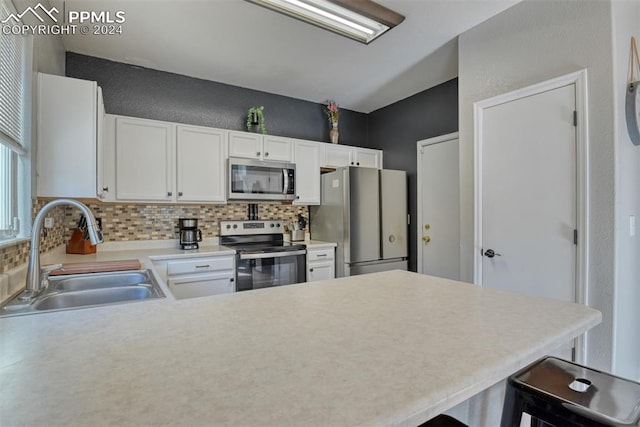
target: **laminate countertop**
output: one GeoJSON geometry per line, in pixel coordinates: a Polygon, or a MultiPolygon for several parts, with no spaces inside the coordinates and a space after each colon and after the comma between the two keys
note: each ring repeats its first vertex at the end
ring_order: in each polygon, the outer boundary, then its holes
{"type": "Polygon", "coordinates": [[[105,425],[266,426],[305,426],[418,425],[490,386],[601,322],[599,311],[575,304],[516,294],[403,271],[394,271],[217,296],[158,302],[144,302],[0,319],[0,426],[24,425],[97,426],[105,425]]]}

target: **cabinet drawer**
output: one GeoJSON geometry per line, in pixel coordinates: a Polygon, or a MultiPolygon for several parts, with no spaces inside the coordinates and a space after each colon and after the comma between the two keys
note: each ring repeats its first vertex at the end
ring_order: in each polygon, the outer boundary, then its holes
{"type": "Polygon", "coordinates": [[[308,250],[307,257],[308,262],[317,261],[334,260],[334,248],[329,249],[315,250],[308,250]]]}
{"type": "Polygon", "coordinates": [[[221,294],[230,293],[234,292],[234,271],[228,271],[223,273],[214,273],[187,275],[168,279],[169,288],[176,299],[180,299],[221,294]]]}
{"type": "Polygon", "coordinates": [[[212,271],[233,269],[234,259],[233,257],[217,257],[215,258],[205,258],[175,261],[171,261],[167,263],[167,275],[169,276],[173,275],[206,272],[212,271]]]}

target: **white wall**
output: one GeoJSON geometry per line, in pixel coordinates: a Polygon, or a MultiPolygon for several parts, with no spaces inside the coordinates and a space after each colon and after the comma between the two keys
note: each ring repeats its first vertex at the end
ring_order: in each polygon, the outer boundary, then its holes
{"type": "Polygon", "coordinates": [[[593,367],[609,370],[612,364],[614,265],[614,143],[611,5],[609,1],[525,0],[461,35],[459,39],[459,73],[461,221],[461,278],[472,282],[473,272],[474,237],[473,222],[473,143],[473,103],[497,95],[586,68],[588,72],[589,125],[590,235],[588,304],[603,312],[603,323],[590,332],[587,363],[593,367]]]}
{"type": "MultiPolygon", "coordinates": [[[[640,381],[640,304],[640,239],[638,235],[631,237],[629,231],[629,217],[633,214],[640,222],[640,147],[632,144],[628,135],[625,118],[625,94],[629,77],[630,53],[630,36],[640,37],[640,2],[636,0],[613,0],[612,5],[614,56],[613,60],[614,74],[614,90],[616,183],[615,217],[616,225],[615,266],[616,270],[614,300],[614,325],[613,370],[616,374],[640,381]]],[[[636,76],[640,75],[640,70],[636,67],[636,76]]]]}

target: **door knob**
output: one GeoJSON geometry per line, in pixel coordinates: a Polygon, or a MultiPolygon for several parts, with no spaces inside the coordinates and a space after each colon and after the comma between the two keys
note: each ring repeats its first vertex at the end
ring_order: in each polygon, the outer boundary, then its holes
{"type": "Polygon", "coordinates": [[[422,239],[425,243],[429,243],[431,241],[431,237],[429,236],[424,236],[422,239]]]}
{"type": "Polygon", "coordinates": [[[484,256],[487,256],[488,258],[492,258],[495,256],[501,256],[501,254],[500,253],[496,253],[493,249],[489,249],[484,252],[484,256]]]}

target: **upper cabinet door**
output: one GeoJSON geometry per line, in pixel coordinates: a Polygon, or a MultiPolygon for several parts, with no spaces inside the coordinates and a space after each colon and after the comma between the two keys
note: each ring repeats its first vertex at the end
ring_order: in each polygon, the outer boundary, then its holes
{"type": "Polygon", "coordinates": [[[37,115],[38,145],[36,166],[37,174],[37,195],[45,197],[97,198],[97,167],[98,101],[97,82],[39,73],[38,78],[38,106],[37,115]]]}
{"type": "Polygon", "coordinates": [[[227,142],[227,132],[220,130],[199,127],[178,125],[177,130],[177,200],[187,202],[219,202],[224,203],[226,199],[225,179],[227,142]]]}
{"type": "Polygon", "coordinates": [[[296,200],[292,203],[303,205],[320,205],[320,156],[322,143],[310,141],[295,141],[294,147],[296,170],[296,200]]]}
{"type": "Polygon", "coordinates": [[[253,159],[262,159],[262,135],[244,132],[232,131],[229,134],[229,157],[239,157],[253,159]]]}
{"type": "Polygon", "coordinates": [[[288,138],[264,135],[263,138],[262,160],[272,160],[277,161],[292,162],[293,158],[293,141],[288,138]]]}
{"type": "Polygon", "coordinates": [[[142,119],[117,117],[116,125],[116,199],[134,201],[170,201],[174,200],[175,130],[175,126],[171,123],[142,119]]]}
{"type": "Polygon", "coordinates": [[[382,169],[382,152],[378,150],[355,148],[355,160],[356,166],[362,167],[366,167],[382,169]]]}
{"type": "Polygon", "coordinates": [[[349,166],[353,165],[353,151],[352,147],[335,145],[331,144],[327,144],[325,148],[325,166],[334,167],[342,167],[349,166]]]}

